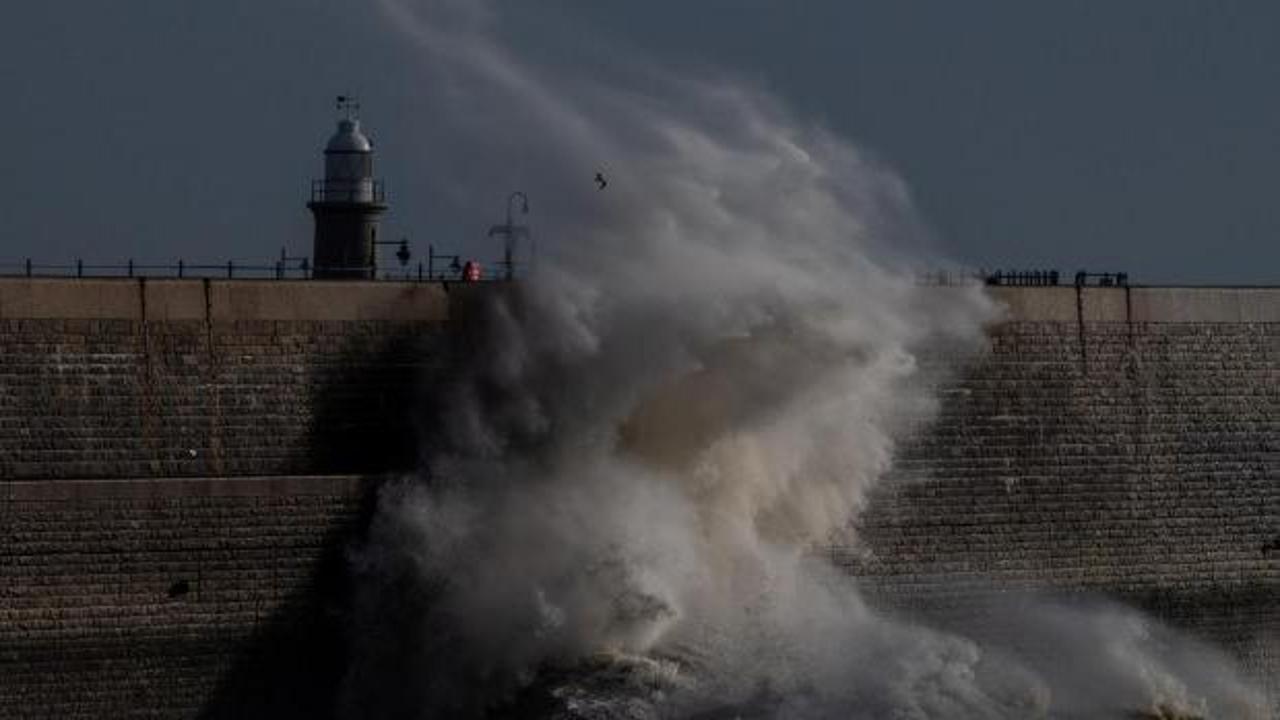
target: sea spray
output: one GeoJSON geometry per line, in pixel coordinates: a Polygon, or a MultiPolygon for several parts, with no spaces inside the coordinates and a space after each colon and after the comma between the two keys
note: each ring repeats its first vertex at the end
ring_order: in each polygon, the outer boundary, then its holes
{"type": "Polygon", "coordinates": [[[490,188],[515,181],[536,199],[539,265],[513,286],[481,288],[454,298],[467,327],[455,328],[454,361],[428,389],[421,472],[385,489],[366,543],[352,554],[358,586],[343,711],[351,717],[720,717],[1027,718],[1063,711],[1091,717],[1168,704],[1237,716],[1255,700],[1249,689],[1214,663],[1166,661],[1171,635],[1153,643],[1149,623],[1127,611],[1077,612],[1028,601],[1017,613],[1020,640],[1062,652],[1036,659],[974,628],[932,629],[887,617],[864,604],[853,581],[811,551],[836,535],[850,543],[850,520],[891,462],[895,441],[929,414],[935,400],[917,362],[922,352],[944,345],[957,360],[980,350],[993,309],[977,288],[923,289],[912,280],[912,240],[921,234],[902,182],[838,137],[800,123],[769,97],[725,78],[673,74],[638,59],[606,77],[525,60],[498,42],[491,8],[474,3],[384,1],[386,15],[421,51],[431,130],[423,143],[443,178],[439,192],[478,214],[490,188]],[[607,188],[591,181],[603,166],[610,173],[607,188]]]}

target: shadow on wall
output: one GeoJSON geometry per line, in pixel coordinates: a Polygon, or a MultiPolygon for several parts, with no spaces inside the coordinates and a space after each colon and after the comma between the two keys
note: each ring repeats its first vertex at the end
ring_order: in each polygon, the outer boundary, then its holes
{"type": "Polygon", "coordinates": [[[345,550],[368,522],[376,493],[371,492],[363,499],[361,510],[351,524],[330,528],[324,535],[322,556],[308,582],[285,598],[246,641],[197,716],[202,720],[257,718],[321,720],[334,717],[337,694],[346,671],[347,648],[345,622],[350,591],[345,550]]]}
{"type": "MultiPolygon", "coordinates": [[[[444,578],[425,575],[412,549],[412,539],[403,537],[396,522],[379,524],[376,518],[359,544],[352,543],[354,562],[348,563],[348,590],[345,621],[347,664],[334,715],[345,718],[415,719],[441,705],[441,696],[452,696],[454,688],[435,671],[460,661],[459,650],[465,640],[436,605],[444,578]]],[[[425,459],[458,450],[458,427],[469,427],[460,403],[482,416],[495,411],[504,391],[486,380],[487,353],[503,352],[501,329],[520,305],[492,292],[470,293],[464,288],[451,291],[451,321],[445,349],[424,392],[416,399],[421,431],[418,446],[425,459]]],[[[381,500],[396,508],[400,492],[412,491],[416,484],[437,481],[425,461],[419,473],[404,483],[383,486],[381,500]]],[[[449,716],[473,716],[478,709],[463,705],[449,716]]],[[[468,680],[489,684],[488,678],[468,675],[468,680]]]]}
{"type": "Polygon", "coordinates": [[[438,366],[436,359],[443,356],[441,331],[418,325],[383,328],[369,322],[359,325],[361,332],[346,337],[335,359],[322,371],[312,399],[313,415],[307,445],[311,457],[303,464],[320,474],[375,474],[413,471],[418,461],[418,448],[429,430],[423,426],[427,416],[420,412],[438,366]]]}
{"type": "MultiPolygon", "coordinates": [[[[322,375],[313,402],[315,420],[310,432],[311,468],[328,474],[356,474],[383,478],[368,484],[358,515],[343,526],[326,529],[322,554],[310,580],[277,606],[238,653],[198,717],[204,720],[228,718],[318,719],[338,717],[353,681],[353,657],[361,657],[360,672],[378,671],[378,658],[396,662],[412,654],[419,638],[412,630],[424,604],[415,572],[362,572],[352,567],[352,549],[362,545],[376,509],[380,488],[420,465],[420,454],[439,434],[440,423],[448,420],[447,380],[468,365],[467,346],[443,327],[425,330],[422,324],[392,328],[365,325],[359,334],[348,337],[333,363],[322,375]],[[371,658],[370,645],[384,649],[371,658]]],[[[396,713],[361,707],[355,716],[396,717],[396,713]]],[[[390,675],[404,678],[405,668],[388,668],[390,675]]]]}

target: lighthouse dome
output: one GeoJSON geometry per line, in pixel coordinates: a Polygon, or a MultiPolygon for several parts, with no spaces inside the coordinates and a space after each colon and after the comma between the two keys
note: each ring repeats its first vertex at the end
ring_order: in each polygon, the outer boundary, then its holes
{"type": "Polygon", "coordinates": [[[372,144],[366,136],[360,130],[359,120],[351,118],[346,118],[338,121],[338,129],[328,142],[325,149],[325,153],[368,153],[372,151],[372,144]]]}

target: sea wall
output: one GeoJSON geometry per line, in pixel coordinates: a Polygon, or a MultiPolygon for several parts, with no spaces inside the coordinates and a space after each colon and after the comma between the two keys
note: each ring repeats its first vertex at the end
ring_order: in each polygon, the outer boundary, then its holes
{"type": "MultiPolygon", "coordinates": [[[[379,484],[412,464],[422,428],[414,411],[456,346],[465,288],[415,283],[0,279],[0,717],[326,717],[343,669],[345,552],[379,484]]],[[[859,543],[831,549],[878,603],[943,621],[986,593],[1014,588],[1096,593],[1138,604],[1159,616],[1228,645],[1260,673],[1279,677],[1274,652],[1280,616],[1280,289],[1114,288],[993,288],[1006,314],[989,328],[990,347],[943,382],[939,416],[900,447],[896,467],[859,518],[859,543]]],[[[951,366],[955,358],[938,356],[925,365],[951,366]]]]}
{"type": "Polygon", "coordinates": [[[1144,289],[1004,288],[993,291],[1008,309],[1003,322],[990,328],[990,349],[942,386],[940,415],[900,449],[896,467],[860,520],[858,545],[834,550],[883,604],[941,619],[972,610],[975,599],[1012,590],[1051,591],[1058,595],[1098,594],[1140,606],[1165,620],[1234,649],[1260,677],[1280,675],[1280,415],[1280,289],[1144,289]]]}
{"type": "Polygon", "coordinates": [[[378,471],[412,465],[412,390],[440,357],[440,333],[449,311],[446,291],[440,284],[397,283],[107,279],[86,280],[2,279],[0,289],[0,478],[101,478],[305,474],[378,471]]]}
{"type": "Polygon", "coordinates": [[[443,362],[446,327],[454,305],[442,284],[121,279],[101,280],[0,279],[0,718],[203,717],[326,717],[343,670],[346,553],[379,483],[416,463],[419,391],[443,362]]]}
{"type": "Polygon", "coordinates": [[[343,604],[344,547],[357,531],[372,484],[358,476],[22,481],[0,484],[0,718],[221,717],[325,717],[333,698],[325,694],[341,681],[344,631],[339,622],[343,604]]]}

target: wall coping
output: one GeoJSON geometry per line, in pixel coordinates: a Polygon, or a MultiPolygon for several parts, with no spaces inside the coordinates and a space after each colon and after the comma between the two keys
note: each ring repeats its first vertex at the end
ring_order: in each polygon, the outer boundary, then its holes
{"type": "MultiPolygon", "coordinates": [[[[450,289],[446,283],[379,281],[167,279],[151,278],[0,278],[0,319],[118,319],[139,321],[192,320],[215,322],[246,320],[326,321],[444,321],[449,317],[450,289]]],[[[1167,322],[1280,323],[1280,287],[1039,287],[993,286],[984,290],[1003,309],[999,321],[1100,322],[1167,322]]],[[[964,289],[938,288],[939,292],[958,292],[964,289]]]]}
{"type": "Polygon", "coordinates": [[[0,278],[0,319],[115,319],[141,321],[188,320],[215,321],[260,320],[342,321],[441,321],[447,319],[449,305],[447,284],[383,281],[162,279],[152,278],[0,278]]]}
{"type": "Polygon", "coordinates": [[[986,288],[987,293],[1003,310],[998,322],[1049,322],[1186,323],[1280,323],[1280,287],[1162,287],[1152,286],[1130,287],[1015,287],[998,286],[986,288]]]}

